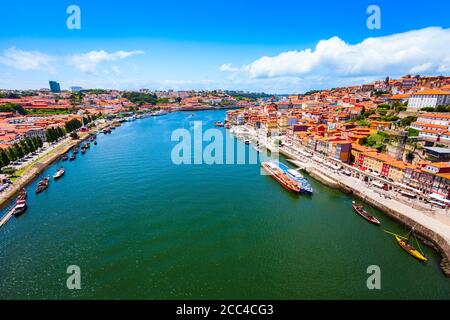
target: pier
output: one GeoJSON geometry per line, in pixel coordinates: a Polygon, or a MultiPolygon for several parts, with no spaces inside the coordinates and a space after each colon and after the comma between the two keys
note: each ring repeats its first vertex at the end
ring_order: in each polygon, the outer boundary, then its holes
{"type": "Polygon", "coordinates": [[[6,215],[3,216],[0,221],[0,228],[4,226],[10,219],[13,215],[14,211],[14,208],[13,208],[9,210],[6,215]]]}

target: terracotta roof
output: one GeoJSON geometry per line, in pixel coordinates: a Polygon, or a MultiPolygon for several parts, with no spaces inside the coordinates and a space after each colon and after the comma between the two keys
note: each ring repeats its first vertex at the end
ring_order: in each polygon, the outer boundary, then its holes
{"type": "Polygon", "coordinates": [[[409,98],[411,96],[408,94],[398,94],[393,96],[389,99],[394,100],[401,100],[409,98]]]}
{"type": "Polygon", "coordinates": [[[435,167],[438,168],[450,168],[450,163],[448,162],[437,162],[429,164],[429,166],[435,167]]]}
{"type": "Polygon", "coordinates": [[[425,90],[418,92],[417,92],[413,95],[450,95],[450,92],[446,92],[441,90],[433,89],[425,89],[425,90]]]}

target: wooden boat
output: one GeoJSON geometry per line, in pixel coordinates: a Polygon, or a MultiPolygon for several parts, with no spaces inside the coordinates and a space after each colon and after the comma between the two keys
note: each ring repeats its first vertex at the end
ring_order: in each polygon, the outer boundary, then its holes
{"type": "Polygon", "coordinates": [[[404,250],[412,256],[418,260],[423,262],[427,262],[428,260],[420,248],[419,242],[418,241],[414,234],[414,227],[407,235],[406,237],[390,232],[385,230],[385,232],[390,234],[393,235],[398,245],[404,250]],[[415,248],[412,244],[411,238],[415,239],[420,251],[415,248]]]}
{"type": "Polygon", "coordinates": [[[26,200],[27,196],[27,193],[25,189],[23,189],[19,194],[16,200],[16,204],[18,201],[25,200],[26,200]]]}
{"type": "Polygon", "coordinates": [[[43,179],[39,182],[39,183],[36,190],[36,194],[38,194],[42,192],[48,188],[49,184],[49,178],[47,177],[43,179]]]}
{"type": "Polygon", "coordinates": [[[65,172],[64,168],[60,168],[55,174],[55,175],[52,177],[56,180],[60,179],[65,173],[65,172]]]}
{"type": "Polygon", "coordinates": [[[13,215],[17,217],[18,216],[22,215],[27,209],[27,205],[25,200],[20,200],[22,201],[18,201],[18,202],[14,208],[13,215]]]}
{"type": "Polygon", "coordinates": [[[382,223],[376,218],[368,213],[363,207],[363,206],[356,204],[353,200],[352,206],[355,212],[368,221],[374,224],[379,225],[382,223]]]}
{"type": "Polygon", "coordinates": [[[395,237],[395,238],[397,242],[404,250],[417,259],[424,262],[427,262],[428,260],[425,256],[416,249],[410,244],[409,240],[400,238],[397,234],[395,237]]]}

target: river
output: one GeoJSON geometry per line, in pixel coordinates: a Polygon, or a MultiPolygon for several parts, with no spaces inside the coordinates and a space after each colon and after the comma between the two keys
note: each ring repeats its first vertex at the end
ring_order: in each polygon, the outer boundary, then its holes
{"type": "Polygon", "coordinates": [[[28,211],[18,219],[14,218],[0,230],[0,299],[450,299],[450,280],[443,275],[439,267],[440,255],[421,244],[430,261],[426,264],[420,263],[403,251],[383,229],[405,234],[406,230],[383,214],[367,206],[383,223],[382,228],[369,224],[351,210],[352,197],[322,185],[310,178],[315,194],[311,197],[294,195],[284,189],[270,177],[260,175],[260,165],[175,165],[171,159],[171,152],[176,143],[171,141],[171,133],[178,128],[194,129],[193,121],[202,121],[204,129],[213,128],[213,122],[224,119],[225,111],[206,111],[195,113],[178,113],[126,123],[109,135],[99,135],[97,147],[93,145],[83,157],[80,153],[74,162],[55,163],[44,174],[51,175],[63,164],[67,173],[59,182],[52,181],[48,190],[37,196],[33,193],[37,182],[29,186],[28,211]],[[80,266],[81,273],[81,290],[68,290],[66,286],[67,268],[72,265],[80,266]],[[379,266],[381,271],[381,290],[367,290],[367,268],[372,265],[379,266]]]}

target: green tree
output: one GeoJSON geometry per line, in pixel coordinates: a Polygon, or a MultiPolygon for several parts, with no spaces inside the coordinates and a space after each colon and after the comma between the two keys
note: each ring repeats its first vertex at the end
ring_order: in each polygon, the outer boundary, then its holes
{"type": "Polygon", "coordinates": [[[18,143],[15,143],[12,148],[14,152],[17,157],[17,159],[20,159],[24,157],[24,155],[23,151],[21,147],[18,143]]]}
{"type": "Polygon", "coordinates": [[[82,125],[80,121],[76,119],[73,119],[65,123],[66,132],[70,133],[80,128],[81,128],[82,125]]]}
{"type": "Polygon", "coordinates": [[[24,156],[29,154],[30,153],[30,149],[28,145],[25,140],[21,140],[19,144],[22,150],[24,156]]]}
{"type": "Polygon", "coordinates": [[[34,141],[30,138],[26,138],[25,141],[25,142],[27,145],[30,151],[30,152],[34,152],[37,148],[33,142],[34,141]]]}
{"type": "Polygon", "coordinates": [[[408,116],[404,118],[400,120],[400,122],[402,126],[407,126],[412,125],[410,124],[414,122],[417,121],[417,116],[408,116]]]}
{"type": "Polygon", "coordinates": [[[10,160],[7,155],[6,151],[3,149],[2,148],[0,155],[0,159],[2,166],[2,167],[7,166],[9,165],[10,161],[10,160]]]}
{"type": "Polygon", "coordinates": [[[15,150],[11,147],[10,147],[5,151],[7,152],[5,152],[7,156],[10,161],[11,162],[16,161],[18,158],[14,151],[15,150]]]}
{"type": "Polygon", "coordinates": [[[59,127],[57,128],[58,136],[61,137],[65,136],[65,132],[63,128],[61,127],[59,127]]]}
{"type": "Polygon", "coordinates": [[[415,137],[419,136],[419,130],[413,129],[414,128],[409,128],[408,131],[408,137],[415,137]]]}
{"type": "Polygon", "coordinates": [[[43,141],[38,137],[34,137],[33,140],[34,145],[35,143],[36,149],[37,149],[43,146],[43,141]]]}
{"type": "Polygon", "coordinates": [[[6,103],[8,104],[4,104],[0,105],[0,112],[11,112],[15,113],[17,112],[22,115],[25,115],[26,113],[26,112],[22,106],[18,104],[6,103]]]}

